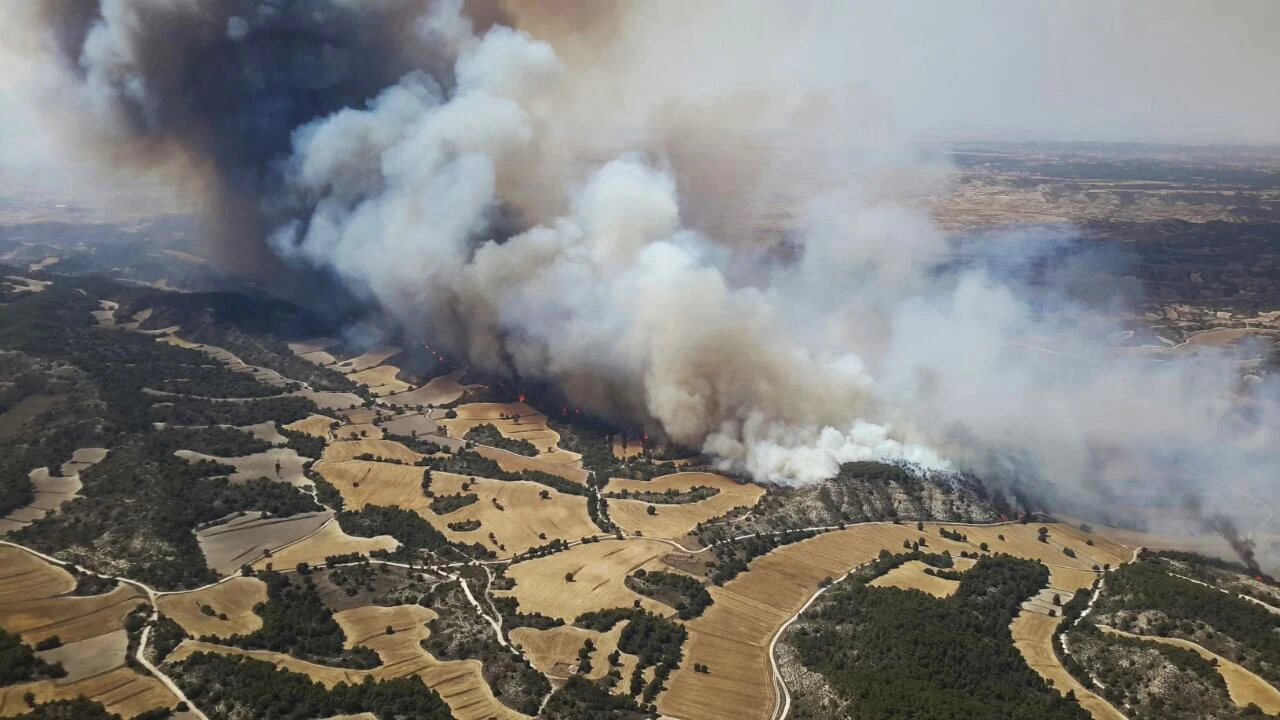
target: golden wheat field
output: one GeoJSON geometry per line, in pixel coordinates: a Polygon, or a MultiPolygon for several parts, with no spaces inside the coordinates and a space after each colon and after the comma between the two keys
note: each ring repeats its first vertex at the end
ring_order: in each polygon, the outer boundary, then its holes
{"type": "Polygon", "coordinates": [[[272,663],[278,667],[305,674],[330,688],[339,682],[358,683],[368,676],[378,680],[416,675],[438,692],[458,720],[513,720],[526,717],[501,704],[483,678],[481,662],[474,660],[441,662],[421,648],[421,641],[430,635],[425,624],[435,617],[434,611],[415,605],[388,607],[367,606],[341,611],[334,616],[346,635],[346,646],[364,645],[378,652],[382,665],[374,670],[354,670],[324,666],[299,660],[290,656],[268,651],[252,651],[189,640],[184,641],[170,656],[170,661],[180,661],[196,651],[226,654],[242,654],[272,663]],[[386,626],[393,627],[393,634],[386,635],[386,626]]]}
{"type": "Polygon", "coordinates": [[[21,684],[0,688],[0,714],[7,717],[28,711],[29,707],[23,699],[24,693],[31,692],[37,703],[58,700],[68,700],[83,696],[103,704],[109,712],[118,714],[125,718],[130,718],[148,710],[163,707],[173,708],[179,701],[158,679],[141,675],[130,668],[120,667],[115,669],[70,683],[60,685],[47,680],[21,684]]]}
{"type": "Polygon", "coordinates": [[[389,535],[381,535],[370,538],[348,536],[334,519],[309,536],[284,548],[274,551],[270,557],[261,558],[252,565],[256,568],[265,568],[268,564],[280,569],[291,568],[302,562],[315,566],[323,564],[327,556],[356,553],[364,556],[375,550],[391,551],[399,547],[399,542],[389,535]]]}
{"type": "Polygon", "coordinates": [[[672,674],[668,691],[658,698],[660,710],[680,717],[719,718],[768,718],[774,700],[767,646],[778,629],[812,596],[825,577],[839,578],[853,568],[876,557],[881,549],[899,552],[903,542],[925,537],[929,551],[974,552],[985,541],[991,550],[1041,560],[1050,566],[1086,571],[1095,563],[1117,563],[1131,554],[1123,547],[1065,524],[1050,524],[1049,543],[1037,541],[1037,524],[972,527],[928,522],[920,532],[914,526],[883,523],[854,526],[780,548],[752,562],[749,571],[722,586],[709,589],[715,602],[701,617],[689,622],[690,639],[686,646],[686,662],[672,674]],[[937,534],[941,526],[968,535],[967,542],[950,541],[937,534]],[[695,674],[691,669],[694,662],[707,664],[713,670],[708,674],[695,674]],[[1077,550],[1077,558],[1066,557],[1063,546],[1077,550]],[[1095,547],[1086,546],[1086,537],[1094,539],[1095,547]]]}
{"type": "Polygon", "coordinates": [[[193,637],[211,636],[218,637],[251,633],[261,628],[262,620],[253,610],[255,605],[267,601],[267,587],[260,579],[249,577],[235,577],[214,586],[193,591],[161,595],[157,601],[159,611],[179,624],[193,637]],[[201,611],[202,606],[210,606],[215,613],[211,616],[201,611]],[[226,620],[219,619],[222,614],[226,615],[226,620]]]}
{"type": "Polygon", "coordinates": [[[322,458],[325,463],[335,463],[352,460],[361,455],[368,455],[389,460],[396,460],[409,465],[416,463],[423,455],[410,449],[399,442],[377,438],[369,439],[335,441],[326,448],[322,458]]]}
{"type": "Polygon", "coordinates": [[[457,418],[440,420],[451,438],[464,438],[469,431],[480,424],[491,424],[506,438],[531,442],[536,449],[538,460],[551,464],[580,466],[581,458],[579,454],[558,448],[560,437],[558,433],[547,426],[547,417],[532,407],[522,402],[510,403],[472,403],[456,407],[457,418]]]}
{"type": "Polygon", "coordinates": [[[1087,688],[1066,671],[1058,659],[1052,647],[1052,639],[1062,618],[1058,617],[1049,617],[1046,613],[1024,610],[1012,622],[1009,627],[1016,648],[1023,656],[1030,667],[1042,677],[1053,683],[1054,688],[1064,695],[1069,691],[1073,691],[1078,702],[1096,720],[1124,720],[1124,715],[1106,700],[1087,688]]]}
{"type": "Polygon", "coordinates": [[[379,403],[414,406],[420,405],[427,406],[433,406],[446,404],[455,401],[462,395],[466,388],[458,383],[464,372],[460,370],[448,374],[435,377],[419,388],[384,396],[378,399],[379,403]]]}
{"type": "MultiPolygon", "coordinates": [[[[922,562],[913,560],[896,567],[868,584],[874,587],[891,587],[920,590],[936,597],[948,597],[953,594],[959,586],[959,581],[937,577],[924,572],[929,566],[922,562]]],[[[971,567],[974,561],[964,558],[956,558],[953,570],[963,572],[971,567]]]]}
{"type": "Polygon", "coordinates": [[[348,374],[351,380],[368,388],[371,394],[378,396],[384,396],[404,392],[412,388],[411,384],[397,378],[400,370],[397,366],[385,364],[348,374]]]}
{"type": "Polygon", "coordinates": [[[637,599],[645,609],[669,617],[675,613],[669,606],[638,594],[625,587],[624,580],[627,575],[642,567],[648,570],[665,568],[660,559],[674,548],[658,541],[631,540],[609,540],[575,546],[566,551],[516,564],[507,570],[507,577],[517,580],[514,589],[494,593],[518,598],[522,612],[538,612],[570,622],[580,614],[590,611],[632,606],[637,599]],[[566,580],[566,574],[572,574],[573,581],[566,580]]]}
{"type": "MultiPolygon", "coordinates": [[[[542,630],[526,627],[516,628],[510,631],[510,641],[522,649],[535,667],[546,674],[554,681],[563,681],[573,674],[578,664],[578,654],[587,639],[591,640],[596,648],[591,655],[592,668],[584,677],[594,680],[602,678],[609,671],[608,656],[616,650],[620,636],[628,621],[623,619],[607,632],[592,631],[568,625],[542,630]]],[[[623,678],[629,678],[640,658],[623,652],[619,657],[620,663],[619,670],[623,678]]]]}
{"type": "Polygon", "coordinates": [[[327,416],[316,414],[312,414],[305,418],[283,426],[285,429],[306,434],[323,439],[328,438],[333,426],[340,423],[335,419],[327,416]]]}
{"type": "Polygon", "coordinates": [[[663,493],[669,489],[684,491],[697,486],[718,488],[719,493],[707,499],[692,503],[672,504],[653,503],[609,497],[608,502],[610,518],[630,535],[639,530],[645,537],[679,538],[688,534],[700,523],[722,516],[734,508],[754,506],[765,493],[762,487],[748,483],[739,483],[720,475],[700,472],[680,472],[646,481],[612,478],[604,490],[608,494],[647,492],[663,493]],[[656,512],[650,516],[647,510],[652,505],[656,512]]]}

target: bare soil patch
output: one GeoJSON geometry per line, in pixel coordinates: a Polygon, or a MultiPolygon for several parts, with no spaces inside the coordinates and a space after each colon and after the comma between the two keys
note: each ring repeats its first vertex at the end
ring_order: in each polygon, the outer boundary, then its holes
{"type": "Polygon", "coordinates": [[[285,518],[262,517],[262,513],[248,512],[225,523],[196,531],[196,536],[208,566],[223,576],[236,573],[243,564],[251,564],[264,557],[265,553],[296,542],[317,530],[333,517],[329,512],[304,513],[285,518]]]}

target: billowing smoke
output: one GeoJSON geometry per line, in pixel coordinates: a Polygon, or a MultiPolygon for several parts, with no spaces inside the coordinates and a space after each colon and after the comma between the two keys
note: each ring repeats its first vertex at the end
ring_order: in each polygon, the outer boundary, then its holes
{"type": "MultiPolygon", "coordinates": [[[[83,148],[130,169],[166,172],[203,188],[220,246],[241,257],[261,254],[339,279],[349,291],[381,308],[408,331],[430,337],[486,371],[551,382],[582,408],[635,422],[763,479],[801,483],[830,476],[847,460],[885,459],[1050,480],[1063,497],[1105,501],[1140,489],[1214,493],[1225,506],[1265,493],[1280,467],[1275,386],[1257,384],[1242,398],[1234,358],[1206,355],[1166,362],[1116,351],[1101,340],[1119,328],[1102,315],[984,268],[947,269],[948,239],[907,200],[938,186],[942,170],[915,157],[877,94],[852,88],[806,44],[839,40],[815,8],[769,3],[749,11],[717,2],[684,4],[678,17],[665,3],[513,3],[511,7],[422,0],[100,0],[92,13],[80,2],[25,4],[11,24],[51,31],[21,50],[83,148]]],[[[1038,246],[1029,237],[992,237],[1001,248],[1038,246]]]]}

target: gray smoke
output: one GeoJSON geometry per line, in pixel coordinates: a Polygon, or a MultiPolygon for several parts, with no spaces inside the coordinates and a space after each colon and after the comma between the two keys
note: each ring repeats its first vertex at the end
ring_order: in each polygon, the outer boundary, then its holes
{"type": "MultiPolygon", "coordinates": [[[[485,8],[482,24],[457,1],[319,0],[198,3],[187,0],[102,0],[91,14],[78,2],[11,10],[11,26],[33,29],[14,57],[46,89],[82,148],[130,168],[164,173],[201,187],[223,247],[238,256],[263,254],[337,278],[347,290],[486,371],[554,383],[576,405],[648,427],[762,479],[804,483],[831,476],[843,461],[894,458],[930,467],[1037,476],[1083,504],[1178,479],[1228,509],[1273,496],[1280,423],[1275,383],[1254,385],[1241,397],[1236,359],[1224,353],[1159,361],[1114,350],[1103,340],[1119,328],[1104,315],[981,268],[942,272],[948,241],[910,201],[945,183],[945,170],[918,158],[894,121],[896,108],[868,87],[849,87],[846,68],[829,64],[823,50],[839,47],[841,29],[814,6],[721,4],[568,4],[554,16],[542,2],[485,8]]],[[[1037,246],[1028,237],[990,238],[1000,248],[1037,246]]]]}

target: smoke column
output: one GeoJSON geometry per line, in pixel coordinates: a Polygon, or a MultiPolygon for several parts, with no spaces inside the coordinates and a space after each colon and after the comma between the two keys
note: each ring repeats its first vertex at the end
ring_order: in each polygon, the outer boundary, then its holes
{"type": "MultiPolygon", "coordinates": [[[[9,26],[27,29],[8,56],[31,79],[23,102],[59,118],[66,145],[129,172],[157,173],[201,190],[221,255],[258,267],[276,263],[338,279],[348,291],[485,370],[553,382],[577,405],[647,426],[761,479],[802,484],[831,476],[843,461],[885,459],[1047,481],[1061,496],[1101,506],[1134,489],[1210,495],[1227,509],[1273,498],[1270,484],[1280,469],[1276,383],[1253,385],[1242,399],[1235,358],[1202,356],[1162,362],[1116,352],[1100,340],[1117,329],[1105,316],[983,269],[942,271],[948,240],[908,201],[945,183],[945,169],[917,158],[895,124],[892,103],[853,87],[806,44],[838,41],[816,6],[696,4],[677,14],[665,3],[474,3],[416,0],[268,0],[204,3],[187,0],[101,0],[7,5],[9,26]],[[778,220],[778,191],[798,183],[819,189],[778,220]],[[796,252],[777,253],[780,238],[796,252]]],[[[1034,238],[995,237],[992,243],[1036,254],[1034,238]]]]}

